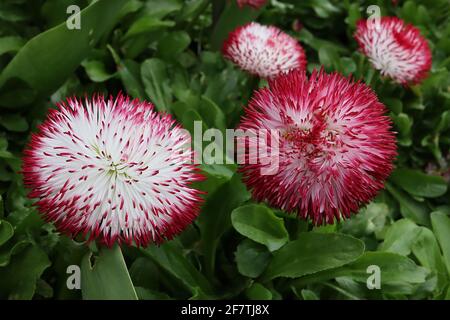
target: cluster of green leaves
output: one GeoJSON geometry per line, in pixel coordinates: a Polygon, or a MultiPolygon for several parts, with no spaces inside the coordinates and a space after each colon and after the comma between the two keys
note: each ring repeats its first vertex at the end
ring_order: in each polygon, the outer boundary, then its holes
{"type": "Polygon", "coordinates": [[[116,298],[129,299],[206,299],[235,298],[258,299],[450,299],[450,207],[448,195],[450,111],[450,5],[447,0],[422,1],[374,1],[381,7],[383,15],[396,15],[420,28],[432,48],[433,66],[429,76],[421,85],[405,88],[381,77],[358,51],[352,36],[357,21],[373,1],[295,0],[271,1],[261,10],[239,9],[233,0],[97,0],[2,0],[0,7],[0,298],[18,299],[73,298],[98,299],[116,298]],[[152,101],[158,110],[171,113],[190,131],[194,120],[202,120],[205,128],[234,128],[256,84],[254,79],[223,59],[219,50],[224,39],[234,27],[253,20],[276,25],[301,41],[307,53],[309,71],[322,66],[328,71],[338,71],[369,83],[388,108],[398,134],[399,154],[394,172],[380,195],[352,219],[329,226],[314,227],[290,214],[253,201],[234,165],[205,164],[200,167],[208,179],[197,186],[207,192],[200,217],[176,239],[159,246],[104,249],[62,236],[49,224],[44,222],[26,195],[20,174],[21,155],[30,135],[57,101],[72,95],[89,95],[96,91],[114,95],[121,91],[131,96],[152,101]],[[66,28],[67,7],[74,4],[82,7],[80,31],[66,28]],[[82,272],[81,290],[67,290],[68,265],[80,265],[82,272]],[[381,290],[369,290],[366,285],[370,265],[378,265],[381,270],[381,290]],[[300,31],[293,27],[297,19],[303,26],[300,31]]]}

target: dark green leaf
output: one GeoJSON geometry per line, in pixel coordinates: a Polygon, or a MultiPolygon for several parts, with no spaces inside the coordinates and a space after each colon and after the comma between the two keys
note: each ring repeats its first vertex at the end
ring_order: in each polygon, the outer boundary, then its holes
{"type": "Polygon", "coordinates": [[[0,268],[0,297],[4,298],[22,300],[27,300],[32,298],[36,289],[36,283],[46,268],[48,268],[51,264],[45,252],[40,248],[34,245],[30,245],[19,254],[12,257],[12,260],[6,267],[0,268]]]}
{"type": "Polygon", "coordinates": [[[270,252],[268,251],[266,247],[248,239],[244,239],[238,246],[235,255],[238,271],[243,275],[248,277],[255,278],[262,274],[265,269],[269,263],[271,256],[270,252]]]}

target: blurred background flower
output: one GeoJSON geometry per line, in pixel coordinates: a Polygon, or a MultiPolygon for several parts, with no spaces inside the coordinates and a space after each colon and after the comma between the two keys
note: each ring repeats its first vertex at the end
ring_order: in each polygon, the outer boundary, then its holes
{"type": "Polygon", "coordinates": [[[407,24],[402,20],[396,17],[382,17],[369,20],[360,20],[357,24],[357,29],[354,36],[358,42],[361,50],[368,57],[375,69],[380,70],[381,74],[388,77],[401,84],[416,84],[423,80],[428,74],[431,67],[432,59],[430,49],[426,39],[421,35],[419,30],[411,24],[407,24]]]}
{"type": "Polygon", "coordinates": [[[306,65],[306,57],[303,49],[298,41],[274,26],[266,26],[252,22],[233,31],[223,45],[223,53],[225,57],[233,62],[246,71],[263,78],[270,78],[297,68],[304,69],[306,65]]]}

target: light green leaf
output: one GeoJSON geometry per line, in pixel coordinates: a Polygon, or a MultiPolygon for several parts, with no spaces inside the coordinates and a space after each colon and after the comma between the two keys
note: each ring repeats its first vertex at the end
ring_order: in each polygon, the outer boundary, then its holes
{"type": "Polygon", "coordinates": [[[98,257],[93,256],[92,252],[87,253],[83,258],[81,264],[81,287],[83,299],[88,300],[137,300],[137,296],[121,251],[120,246],[116,245],[111,248],[101,248],[98,257]],[[92,265],[92,259],[95,259],[92,265]]]}
{"type": "Polygon", "coordinates": [[[406,219],[402,219],[397,221],[389,227],[386,233],[384,241],[380,247],[380,251],[385,251],[390,252],[397,253],[401,255],[408,256],[411,252],[412,247],[417,240],[420,233],[420,228],[415,223],[410,220],[406,219]]]}
{"type": "Polygon", "coordinates": [[[166,111],[170,109],[170,103],[172,99],[171,91],[168,82],[168,76],[165,63],[161,60],[156,58],[152,58],[144,61],[141,66],[141,76],[145,87],[145,91],[147,94],[150,100],[154,103],[156,108],[160,111],[166,111]]]}

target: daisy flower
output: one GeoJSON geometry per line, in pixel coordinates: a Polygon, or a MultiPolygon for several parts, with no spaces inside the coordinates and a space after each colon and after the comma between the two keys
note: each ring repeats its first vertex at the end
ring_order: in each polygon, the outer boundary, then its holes
{"type": "Polygon", "coordinates": [[[367,56],[375,69],[380,70],[381,74],[391,78],[396,82],[404,85],[411,84],[416,84],[425,78],[431,67],[432,57],[430,49],[426,40],[417,28],[409,24],[405,24],[402,20],[396,17],[382,17],[378,20],[360,20],[357,24],[357,29],[354,36],[359,44],[361,52],[367,56]]]}
{"type": "Polygon", "coordinates": [[[396,144],[394,134],[391,130],[391,122],[384,105],[378,101],[374,92],[366,85],[336,73],[328,74],[323,71],[314,71],[308,79],[304,71],[297,70],[269,81],[269,87],[258,90],[251,99],[239,126],[243,131],[256,133],[275,129],[278,133],[278,139],[268,140],[249,135],[237,137],[239,145],[247,147],[244,152],[246,161],[240,168],[246,184],[252,191],[254,198],[259,201],[266,201],[271,205],[290,212],[296,212],[301,218],[310,218],[315,224],[332,223],[336,220],[349,217],[351,213],[356,213],[361,205],[368,203],[384,185],[385,180],[393,169],[393,161],[396,155],[396,144]],[[278,169],[270,174],[264,174],[268,166],[274,162],[273,156],[278,158],[278,169]],[[256,157],[259,161],[250,161],[256,157]]]}
{"type": "Polygon", "coordinates": [[[223,55],[244,70],[263,78],[271,78],[294,69],[304,69],[306,66],[306,59],[304,51],[298,41],[274,26],[265,26],[255,22],[251,22],[234,30],[224,43],[223,50],[223,55]]]}
{"type": "Polygon", "coordinates": [[[181,232],[197,215],[201,200],[199,191],[191,187],[191,183],[201,179],[196,167],[191,164],[192,151],[187,143],[189,136],[169,115],[159,114],[153,110],[152,104],[135,100],[120,95],[115,99],[111,97],[107,100],[100,96],[82,101],[74,98],[58,104],[58,109],[51,110],[37,133],[33,134],[28,147],[24,152],[23,171],[25,184],[31,189],[29,196],[37,199],[36,205],[47,221],[54,222],[59,230],[72,236],[79,234],[89,235],[89,240],[96,239],[109,246],[116,242],[144,246],[152,242],[159,243],[181,232]]]}

